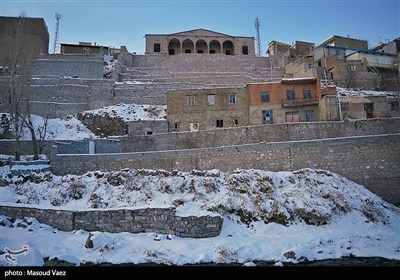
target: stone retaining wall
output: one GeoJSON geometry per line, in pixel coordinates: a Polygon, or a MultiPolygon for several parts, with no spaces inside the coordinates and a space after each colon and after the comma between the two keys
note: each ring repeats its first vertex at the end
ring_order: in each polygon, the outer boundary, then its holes
{"type": "Polygon", "coordinates": [[[172,234],[180,237],[189,238],[205,238],[219,236],[222,227],[223,219],[217,216],[193,216],[181,217],[175,215],[175,208],[151,208],[130,210],[132,209],[75,211],[65,210],[41,209],[24,207],[4,206],[0,206],[0,214],[7,216],[13,219],[22,219],[25,217],[33,217],[39,221],[64,231],[69,231],[81,229],[89,231],[99,231],[116,233],[123,232],[139,233],[144,232],[154,232],[164,234],[172,234]]]}
{"type": "Polygon", "coordinates": [[[128,168],[138,169],[143,168],[188,171],[195,169],[203,170],[218,169],[225,171],[230,171],[237,168],[246,169],[257,169],[273,171],[291,171],[303,168],[324,169],[334,172],[365,186],[382,197],[395,204],[400,203],[400,133],[390,135],[360,136],[324,139],[280,142],[266,142],[231,146],[146,152],[107,154],[79,155],[58,155],[55,146],[50,158],[53,173],[60,175],[69,174],[83,174],[90,170],[113,171],[128,168]]]}

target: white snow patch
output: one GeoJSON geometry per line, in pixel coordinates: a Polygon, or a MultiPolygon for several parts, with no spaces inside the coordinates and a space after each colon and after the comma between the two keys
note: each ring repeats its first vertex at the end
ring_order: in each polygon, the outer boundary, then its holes
{"type": "Polygon", "coordinates": [[[106,115],[115,118],[120,118],[126,122],[130,121],[151,120],[165,120],[166,116],[166,105],[149,105],[127,104],[122,103],[117,105],[104,107],[99,109],[81,112],[82,115],[89,114],[102,116],[106,115]]]}
{"type": "Polygon", "coordinates": [[[336,87],[337,95],[339,97],[343,96],[350,97],[375,97],[379,96],[388,97],[394,97],[398,96],[398,92],[384,91],[380,91],[364,90],[354,89],[348,88],[336,87]]]}
{"type": "Polygon", "coordinates": [[[152,263],[176,265],[214,262],[221,263],[239,263],[250,265],[258,260],[273,261],[278,267],[286,262],[296,263],[306,258],[310,261],[350,256],[367,257],[382,257],[400,260],[400,210],[368,191],[364,187],[328,171],[304,169],[293,172],[272,172],[256,170],[238,170],[231,172],[212,171],[170,172],[163,170],[125,170],[116,172],[89,172],[81,176],[70,175],[56,176],[48,172],[33,175],[27,180],[20,176],[10,178],[7,172],[2,176],[6,186],[2,187],[1,205],[16,205],[42,208],[82,210],[86,209],[145,208],[151,205],[167,207],[175,206],[179,214],[189,213],[197,215],[208,214],[222,216],[224,220],[220,235],[212,238],[183,238],[156,233],[117,233],[93,232],[94,249],[86,249],[84,245],[89,232],[82,230],[64,232],[39,223],[34,219],[27,219],[10,222],[4,216],[0,216],[3,246],[21,246],[28,243],[44,257],[57,257],[67,255],[66,260],[78,259],[80,263],[152,263]],[[294,258],[287,258],[288,252],[294,252],[294,258]],[[279,219],[286,220],[286,225],[279,224],[279,219]],[[318,219],[322,219],[318,226],[313,224],[313,220],[318,223],[318,219]],[[93,199],[93,194],[102,199],[93,199]]]}

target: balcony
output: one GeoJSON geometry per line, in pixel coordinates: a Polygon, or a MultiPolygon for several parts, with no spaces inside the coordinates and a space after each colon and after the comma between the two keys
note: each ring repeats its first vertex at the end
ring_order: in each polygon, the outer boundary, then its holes
{"type": "Polygon", "coordinates": [[[282,99],[282,107],[287,108],[293,107],[310,106],[315,105],[319,105],[319,98],[318,96],[314,96],[310,98],[304,98],[286,99],[282,99]]]}

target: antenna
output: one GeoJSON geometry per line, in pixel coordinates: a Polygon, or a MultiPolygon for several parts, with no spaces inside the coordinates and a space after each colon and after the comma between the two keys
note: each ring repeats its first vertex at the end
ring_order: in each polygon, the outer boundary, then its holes
{"type": "Polygon", "coordinates": [[[260,20],[259,22],[258,16],[255,21],[256,36],[257,46],[257,54],[255,54],[259,57],[261,57],[262,52],[261,47],[260,33],[259,29],[260,25],[260,20]]]}
{"type": "Polygon", "coordinates": [[[57,13],[55,13],[56,22],[55,35],[53,49],[53,54],[56,54],[58,50],[59,40],[59,21],[61,18],[61,14],[57,13]]]}

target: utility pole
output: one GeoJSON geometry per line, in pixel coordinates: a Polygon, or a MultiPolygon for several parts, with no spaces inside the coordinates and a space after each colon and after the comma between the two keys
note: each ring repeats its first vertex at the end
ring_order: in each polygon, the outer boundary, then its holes
{"type": "Polygon", "coordinates": [[[259,29],[260,25],[260,20],[259,22],[258,16],[255,21],[256,36],[257,46],[257,51],[256,55],[259,57],[263,56],[262,55],[261,42],[260,37],[260,33],[259,29]]]}
{"type": "Polygon", "coordinates": [[[53,49],[53,54],[56,54],[58,49],[59,39],[59,21],[61,18],[61,14],[57,13],[55,13],[56,23],[55,33],[53,49]]]}

